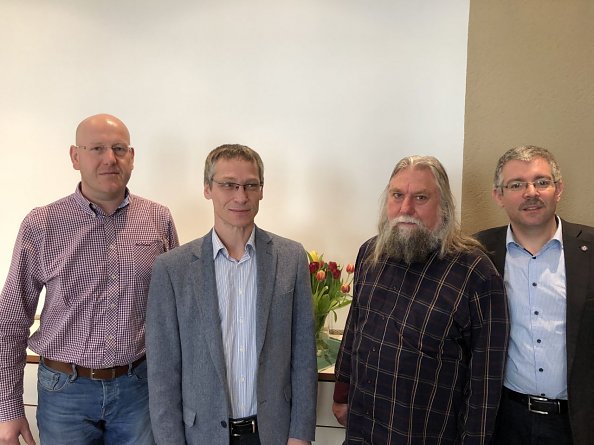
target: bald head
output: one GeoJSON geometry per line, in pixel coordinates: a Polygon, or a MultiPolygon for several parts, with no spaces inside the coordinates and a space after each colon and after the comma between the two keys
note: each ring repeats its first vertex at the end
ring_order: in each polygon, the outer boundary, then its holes
{"type": "Polygon", "coordinates": [[[124,137],[125,141],[129,146],[130,142],[130,136],[129,131],[124,123],[115,116],[107,114],[98,114],[86,118],[79,124],[76,130],[76,145],[84,145],[87,141],[89,134],[94,133],[95,134],[103,130],[111,129],[112,130],[118,130],[118,133],[124,137]]]}
{"type": "Polygon", "coordinates": [[[121,203],[125,196],[126,186],[130,178],[134,165],[134,150],[130,145],[130,134],[124,123],[114,116],[107,114],[98,114],[87,118],[78,125],[76,132],[76,145],[70,146],[70,155],[73,168],[80,171],[81,177],[81,192],[87,199],[100,207],[108,214],[112,214],[121,203]],[[117,149],[126,146],[123,150],[117,149]]]}

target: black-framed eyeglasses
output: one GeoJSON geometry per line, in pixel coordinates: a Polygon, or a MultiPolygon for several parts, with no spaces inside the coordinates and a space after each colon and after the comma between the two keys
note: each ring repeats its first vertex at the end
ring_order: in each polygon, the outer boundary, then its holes
{"type": "Polygon", "coordinates": [[[220,182],[213,179],[212,182],[218,185],[223,191],[228,192],[235,192],[242,188],[247,193],[255,193],[261,191],[262,187],[263,187],[263,183],[248,183],[242,184],[231,182],[226,181],[220,182]]]}
{"type": "Polygon", "coordinates": [[[517,192],[526,190],[530,184],[537,190],[545,190],[557,184],[558,181],[555,181],[551,179],[542,178],[532,182],[528,181],[512,181],[506,185],[502,185],[501,187],[513,192],[517,192]]]}
{"type": "Polygon", "coordinates": [[[111,146],[99,145],[84,146],[84,145],[75,146],[78,148],[83,149],[94,155],[98,156],[102,156],[109,149],[111,149],[116,157],[123,157],[131,151],[134,148],[125,144],[115,144],[111,146]]]}

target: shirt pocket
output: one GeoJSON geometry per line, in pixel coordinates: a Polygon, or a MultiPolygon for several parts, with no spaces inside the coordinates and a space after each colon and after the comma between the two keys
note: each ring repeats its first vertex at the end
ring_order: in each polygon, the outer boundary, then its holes
{"type": "Polygon", "coordinates": [[[137,291],[144,292],[148,292],[148,287],[150,283],[151,272],[153,264],[157,256],[165,252],[165,240],[161,239],[152,239],[148,240],[137,240],[132,246],[132,254],[134,279],[137,291]]]}

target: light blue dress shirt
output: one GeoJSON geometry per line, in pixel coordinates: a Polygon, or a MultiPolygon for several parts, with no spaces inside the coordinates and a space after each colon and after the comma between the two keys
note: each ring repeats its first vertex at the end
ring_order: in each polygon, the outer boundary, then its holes
{"type": "Polygon", "coordinates": [[[227,375],[227,381],[233,418],[242,418],[257,414],[257,402],[256,385],[257,373],[256,328],[257,270],[255,240],[255,230],[253,230],[246,244],[242,257],[239,261],[229,256],[228,251],[214,230],[212,236],[217,291],[227,375]]]}
{"type": "Polygon", "coordinates": [[[537,253],[530,253],[515,241],[511,227],[508,227],[506,243],[507,250],[505,262],[504,280],[508,299],[511,329],[504,383],[507,388],[521,393],[541,396],[554,399],[567,399],[566,320],[566,275],[561,222],[557,217],[558,226],[553,238],[537,253]]]}

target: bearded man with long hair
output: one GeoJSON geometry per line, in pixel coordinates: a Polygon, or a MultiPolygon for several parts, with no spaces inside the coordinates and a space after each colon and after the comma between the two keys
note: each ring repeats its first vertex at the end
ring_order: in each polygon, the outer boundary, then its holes
{"type": "Polygon", "coordinates": [[[393,171],[383,196],[377,235],[362,245],[357,258],[353,299],[336,366],[336,381],[333,410],[338,420],[346,426],[346,444],[374,443],[389,444],[489,444],[493,430],[500,394],[509,329],[506,299],[502,279],[475,239],[462,234],[455,216],[455,206],[446,171],[436,158],[428,156],[410,156],[399,161],[393,171]]]}

